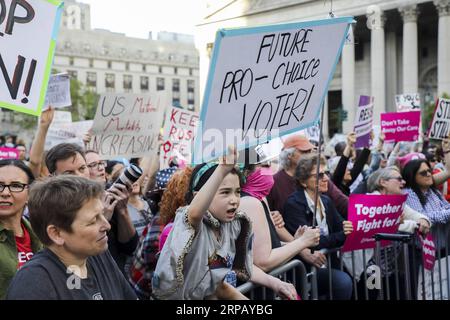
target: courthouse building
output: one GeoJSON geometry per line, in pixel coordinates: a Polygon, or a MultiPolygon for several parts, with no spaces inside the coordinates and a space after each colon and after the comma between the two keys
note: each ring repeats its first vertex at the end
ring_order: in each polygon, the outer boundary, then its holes
{"type": "Polygon", "coordinates": [[[335,0],[331,1],[313,0],[210,0],[207,5],[208,9],[197,29],[196,43],[200,56],[200,91],[204,90],[216,30],[220,28],[241,27],[322,19],[327,18],[330,7],[336,17],[354,16],[356,22],[353,26],[354,42],[344,46],[341,58],[329,87],[328,97],[325,102],[324,134],[329,137],[338,132],[346,133],[352,130],[359,95],[371,95],[375,97],[374,103],[375,119],[379,119],[379,114],[383,112],[395,111],[394,98],[396,94],[407,93],[421,93],[421,105],[428,104],[444,93],[450,94],[450,0],[335,0]],[[341,121],[343,113],[347,114],[346,120],[341,121]]]}

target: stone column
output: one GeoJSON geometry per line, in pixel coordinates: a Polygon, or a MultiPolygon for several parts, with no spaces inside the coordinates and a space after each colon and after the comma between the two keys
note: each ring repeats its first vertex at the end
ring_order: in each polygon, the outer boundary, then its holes
{"type": "Polygon", "coordinates": [[[438,34],[438,96],[441,96],[444,92],[450,95],[450,0],[435,0],[434,3],[439,13],[438,34]]]}
{"type": "Polygon", "coordinates": [[[378,122],[380,118],[380,114],[386,112],[386,81],[385,58],[385,37],[384,24],[385,20],[382,12],[380,11],[368,15],[368,19],[371,18],[373,22],[370,24],[371,34],[371,94],[374,98],[374,123],[378,122]],[[371,16],[375,15],[375,17],[371,16]]]}
{"type": "Polygon", "coordinates": [[[345,44],[343,48],[342,55],[342,101],[344,110],[347,110],[348,114],[348,119],[343,122],[343,133],[348,133],[353,130],[354,122],[354,118],[356,107],[355,100],[355,53],[354,42],[350,42],[352,43],[345,44]]]}
{"type": "Polygon", "coordinates": [[[402,93],[418,93],[418,47],[417,14],[418,14],[416,5],[409,5],[398,9],[400,10],[403,20],[403,88],[402,93]]]}

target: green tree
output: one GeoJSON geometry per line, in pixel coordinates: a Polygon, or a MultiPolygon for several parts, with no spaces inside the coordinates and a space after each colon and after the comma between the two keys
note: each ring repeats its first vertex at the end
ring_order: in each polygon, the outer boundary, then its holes
{"type": "Polygon", "coordinates": [[[73,121],[90,120],[94,118],[97,105],[99,99],[99,95],[88,87],[84,85],[76,79],[71,79],[71,85],[70,89],[71,93],[72,107],[71,106],[72,117],[73,121]]]}

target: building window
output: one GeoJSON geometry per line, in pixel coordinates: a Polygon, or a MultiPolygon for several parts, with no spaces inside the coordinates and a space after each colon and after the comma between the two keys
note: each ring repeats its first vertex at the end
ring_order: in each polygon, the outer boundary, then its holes
{"type": "Polygon", "coordinates": [[[130,67],[129,62],[127,62],[126,61],[125,66],[126,71],[129,71],[130,67]]]}
{"type": "Polygon", "coordinates": [[[160,91],[165,90],[165,79],[163,78],[157,78],[157,91],[160,91]]]}
{"type": "Polygon", "coordinates": [[[193,80],[187,80],[187,92],[190,93],[192,92],[193,94],[195,90],[195,81],[193,80]]]}
{"type": "Polygon", "coordinates": [[[172,104],[174,106],[180,107],[181,105],[180,106],[180,101],[179,92],[172,93],[175,95],[173,95],[172,104]]]}
{"type": "Polygon", "coordinates": [[[108,61],[107,64],[108,69],[112,69],[112,62],[110,61],[108,61]]]}
{"type": "Polygon", "coordinates": [[[133,79],[132,75],[124,75],[123,78],[123,87],[126,93],[132,91],[132,85],[133,79]]]}
{"type": "Polygon", "coordinates": [[[77,71],[73,70],[68,70],[67,72],[70,77],[71,78],[77,80],[77,71]]]}
{"type": "Polygon", "coordinates": [[[69,59],[69,64],[70,66],[74,66],[74,59],[75,58],[71,57],[69,59]]]}
{"type": "Polygon", "coordinates": [[[174,73],[175,75],[178,74],[178,68],[176,67],[174,67],[174,73]]]}
{"type": "Polygon", "coordinates": [[[146,76],[141,76],[140,79],[140,87],[141,91],[149,91],[149,78],[146,76]]]}
{"type": "Polygon", "coordinates": [[[162,73],[162,66],[159,66],[158,69],[158,71],[161,75],[162,73]]]}
{"type": "Polygon", "coordinates": [[[108,73],[106,74],[105,75],[105,88],[109,91],[111,91],[115,89],[115,74],[108,73]]]}
{"type": "Polygon", "coordinates": [[[142,71],[144,72],[148,71],[146,70],[146,66],[144,63],[142,66],[142,71]]]}
{"type": "Polygon", "coordinates": [[[189,75],[192,76],[193,76],[193,69],[191,68],[189,68],[189,75]]]}
{"type": "Polygon", "coordinates": [[[93,59],[89,59],[89,67],[92,68],[94,67],[94,60],[93,59]]]}
{"type": "Polygon", "coordinates": [[[87,72],[86,82],[87,86],[92,87],[96,87],[97,85],[97,74],[94,72],[87,72]]]}
{"type": "Polygon", "coordinates": [[[175,92],[179,92],[180,90],[180,80],[178,79],[172,79],[172,91],[175,92]]]}

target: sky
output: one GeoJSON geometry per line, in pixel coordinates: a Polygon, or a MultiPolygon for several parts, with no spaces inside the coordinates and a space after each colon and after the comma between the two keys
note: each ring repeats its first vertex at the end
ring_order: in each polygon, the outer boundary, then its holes
{"type": "Polygon", "coordinates": [[[153,30],[154,38],[157,31],[168,31],[189,34],[194,34],[194,26],[200,19],[202,10],[204,6],[204,0],[78,0],[81,2],[90,4],[91,12],[91,27],[96,28],[107,29],[114,32],[124,33],[128,36],[142,38],[148,38],[148,33],[153,30]]]}

